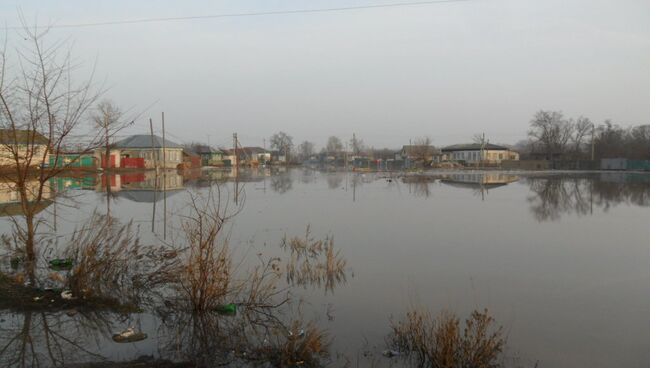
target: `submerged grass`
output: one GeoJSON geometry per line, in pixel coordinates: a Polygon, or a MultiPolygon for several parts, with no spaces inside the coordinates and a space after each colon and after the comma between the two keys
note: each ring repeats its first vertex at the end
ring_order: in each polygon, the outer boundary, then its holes
{"type": "Polygon", "coordinates": [[[392,333],[389,339],[390,346],[411,358],[414,362],[423,367],[446,368],[494,368],[501,367],[501,355],[505,342],[502,333],[502,327],[494,327],[494,319],[489,315],[487,310],[482,311],[475,311],[467,318],[463,327],[459,318],[451,312],[444,311],[436,317],[431,316],[431,312],[411,309],[401,321],[391,323],[392,333]]]}

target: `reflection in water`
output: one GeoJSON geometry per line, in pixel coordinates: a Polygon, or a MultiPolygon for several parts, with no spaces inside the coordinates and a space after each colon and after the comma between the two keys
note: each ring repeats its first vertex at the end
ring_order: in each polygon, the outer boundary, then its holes
{"type": "Polygon", "coordinates": [[[67,315],[72,313],[39,310],[20,313],[0,314],[3,321],[0,325],[0,366],[9,367],[65,366],[72,363],[84,361],[101,361],[107,359],[100,354],[101,347],[97,342],[103,338],[107,338],[117,325],[121,324],[119,315],[101,311],[81,311],[72,316],[67,315]]]}
{"type": "Polygon", "coordinates": [[[490,189],[498,188],[510,184],[519,180],[518,176],[510,174],[498,172],[457,172],[455,173],[414,174],[405,176],[401,180],[408,185],[409,191],[413,196],[428,198],[431,194],[431,184],[439,182],[449,186],[464,189],[472,189],[475,195],[479,196],[484,200],[486,195],[490,189]]]}
{"type": "Polygon", "coordinates": [[[563,214],[591,215],[596,207],[606,211],[612,207],[622,203],[630,205],[643,206],[650,206],[650,179],[645,175],[622,173],[603,173],[588,175],[559,175],[527,178],[531,194],[528,198],[530,205],[530,210],[538,221],[558,221],[563,214]]]}
{"type": "Polygon", "coordinates": [[[326,172],[325,175],[329,190],[330,189],[340,189],[344,180],[346,176],[346,173],[340,172],[326,172]]]}
{"type": "Polygon", "coordinates": [[[454,187],[472,189],[475,195],[481,197],[482,200],[485,200],[485,196],[489,193],[489,190],[505,186],[519,180],[519,176],[497,172],[473,173],[470,172],[466,173],[457,173],[444,176],[440,181],[443,183],[454,187]]]}
{"type": "Polygon", "coordinates": [[[291,172],[287,171],[279,171],[277,174],[272,176],[270,180],[270,186],[273,191],[281,194],[285,193],[293,188],[293,179],[291,175],[291,172]]]}
{"type": "Polygon", "coordinates": [[[192,313],[169,304],[167,309],[161,309],[161,324],[158,332],[160,353],[166,358],[175,361],[189,362],[198,367],[266,365],[279,367],[294,366],[317,367],[322,365],[321,361],[329,355],[329,341],[327,335],[312,322],[306,322],[300,318],[295,318],[287,322],[283,322],[284,315],[296,315],[295,311],[274,309],[261,310],[240,308],[237,315],[225,316],[214,313],[192,313]]]}
{"type": "MultiPolygon", "coordinates": [[[[19,192],[14,181],[6,180],[0,181],[0,217],[7,217],[20,216],[24,215],[24,211],[19,192]]],[[[40,213],[53,203],[53,191],[51,187],[47,185],[43,187],[42,200],[36,201],[39,186],[39,182],[36,178],[25,182],[28,203],[25,204],[31,206],[36,206],[33,210],[34,215],[40,213]]]]}

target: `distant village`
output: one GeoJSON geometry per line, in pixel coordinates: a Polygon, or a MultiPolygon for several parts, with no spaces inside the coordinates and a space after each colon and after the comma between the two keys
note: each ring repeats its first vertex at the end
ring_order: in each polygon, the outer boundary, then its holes
{"type": "Polygon", "coordinates": [[[274,149],[252,146],[242,146],[234,135],[233,146],[229,148],[216,147],[200,143],[181,144],[154,134],[143,134],[133,135],[117,140],[106,147],[101,146],[81,151],[69,149],[49,147],[47,154],[42,154],[49,143],[47,137],[35,132],[16,130],[0,129],[0,154],[0,165],[5,169],[17,163],[12,153],[20,150],[11,149],[12,146],[31,147],[29,167],[98,170],[196,169],[207,167],[220,168],[303,165],[311,167],[329,169],[347,169],[355,171],[374,171],[438,169],[491,168],[511,170],[650,170],[650,161],[620,157],[609,157],[596,159],[587,155],[564,155],[526,149],[517,149],[510,146],[494,144],[480,137],[471,143],[460,143],[439,148],[432,145],[429,138],[419,139],[398,149],[379,149],[367,148],[353,135],[348,148],[338,137],[330,137],[325,148],[315,153],[313,144],[306,141],[294,148],[290,135],[281,132],[270,138],[274,149]]]}

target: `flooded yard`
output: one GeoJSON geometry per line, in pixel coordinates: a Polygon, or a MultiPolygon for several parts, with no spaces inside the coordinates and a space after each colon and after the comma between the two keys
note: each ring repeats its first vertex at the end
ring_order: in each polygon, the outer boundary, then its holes
{"type": "MultiPolygon", "coordinates": [[[[29,298],[46,298],[57,293],[62,271],[53,270],[48,261],[69,256],[63,252],[82,228],[96,222],[84,235],[91,238],[102,222],[115,243],[129,235],[123,227],[130,224],[143,249],[133,254],[129,269],[101,268],[114,273],[117,281],[145,289],[136,295],[115,288],[115,296],[139,302],[136,310],[87,309],[66,305],[59,308],[29,308],[3,301],[0,317],[0,366],[47,366],[151,360],[167,364],[210,361],[222,364],[256,363],[285,356],[281,351],[299,338],[320,346],[292,346],[293,351],[325,349],[325,340],[332,340],[321,363],[336,366],[382,366],[406,364],[400,357],[384,357],[392,322],[412,308],[425,308],[436,314],[446,309],[463,318],[485,307],[503,329],[506,342],[503,358],[508,367],[644,367],[650,359],[650,242],[648,235],[650,212],[650,174],[614,172],[572,173],[555,172],[433,171],[420,174],[329,172],[304,169],[259,169],[239,172],[208,170],[182,175],[173,170],[157,177],[153,171],[53,178],[39,210],[40,232],[48,234],[38,246],[40,260],[36,267],[36,284],[44,291],[29,298]],[[213,278],[230,277],[213,270],[189,274],[174,287],[165,286],[176,270],[171,251],[184,251],[189,234],[210,234],[192,227],[197,214],[210,215],[210,197],[227,213],[217,237],[229,247],[216,249],[209,262],[232,259],[233,284],[245,279],[260,288],[249,291],[249,283],[227,293],[221,305],[202,304],[196,290],[203,293],[216,292],[197,287],[206,272],[213,278]],[[131,336],[127,329],[143,334],[125,342],[115,335],[131,336]],[[221,311],[208,317],[194,312],[202,308],[221,311]],[[276,285],[265,290],[266,277],[279,277],[276,285]],[[188,304],[177,295],[190,295],[188,304]]],[[[1,231],[7,239],[16,235],[12,220],[20,222],[21,210],[11,186],[0,187],[1,231]]],[[[23,272],[9,246],[4,246],[1,271],[13,277],[23,272]]],[[[292,355],[291,365],[309,364],[309,354],[292,355]]],[[[201,253],[189,253],[202,265],[201,253]]],[[[79,248],[80,255],[88,257],[88,250],[79,248]]]]}

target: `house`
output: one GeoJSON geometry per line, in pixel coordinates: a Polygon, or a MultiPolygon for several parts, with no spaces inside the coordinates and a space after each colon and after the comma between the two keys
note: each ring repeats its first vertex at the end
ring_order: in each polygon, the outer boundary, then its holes
{"type": "Polygon", "coordinates": [[[32,130],[24,130],[0,129],[0,167],[14,166],[16,163],[14,153],[18,154],[20,163],[35,167],[40,166],[48,160],[46,153],[49,142],[47,138],[41,134],[32,130]]]}
{"type": "Polygon", "coordinates": [[[60,152],[58,155],[52,154],[49,155],[49,167],[66,168],[82,168],[91,169],[97,167],[97,158],[93,153],[79,152],[60,152]]]}
{"type": "Polygon", "coordinates": [[[194,152],[186,151],[185,150],[182,152],[183,160],[182,167],[178,167],[184,169],[197,169],[202,167],[202,157],[194,152]]]}
{"type": "Polygon", "coordinates": [[[441,149],[444,160],[453,161],[461,161],[470,164],[480,163],[493,164],[499,164],[504,160],[519,160],[519,154],[506,147],[488,143],[484,145],[477,143],[473,143],[469,144],[459,144],[445,147],[441,149]]]}
{"type": "Polygon", "coordinates": [[[407,160],[411,162],[425,162],[423,163],[439,162],[441,155],[440,151],[433,146],[429,145],[404,145],[401,150],[397,155],[396,153],[396,159],[407,160]]]}
{"type": "Polygon", "coordinates": [[[125,168],[145,168],[149,169],[157,167],[161,168],[174,169],[183,162],[183,148],[178,144],[165,139],[164,143],[162,138],[155,135],[143,134],[141,135],[134,135],[117,142],[110,146],[110,155],[107,160],[105,156],[105,148],[99,148],[95,150],[95,154],[102,167],[125,168]]]}
{"type": "Polygon", "coordinates": [[[201,157],[201,166],[215,166],[222,165],[224,159],[225,153],[220,149],[216,149],[206,145],[199,145],[194,148],[194,152],[201,157]]]}
{"type": "Polygon", "coordinates": [[[236,166],[239,159],[239,165],[254,165],[265,164],[271,161],[271,152],[268,151],[260,147],[240,147],[242,148],[237,148],[236,153],[234,149],[225,150],[226,157],[225,158],[230,161],[232,166],[236,166]]]}

